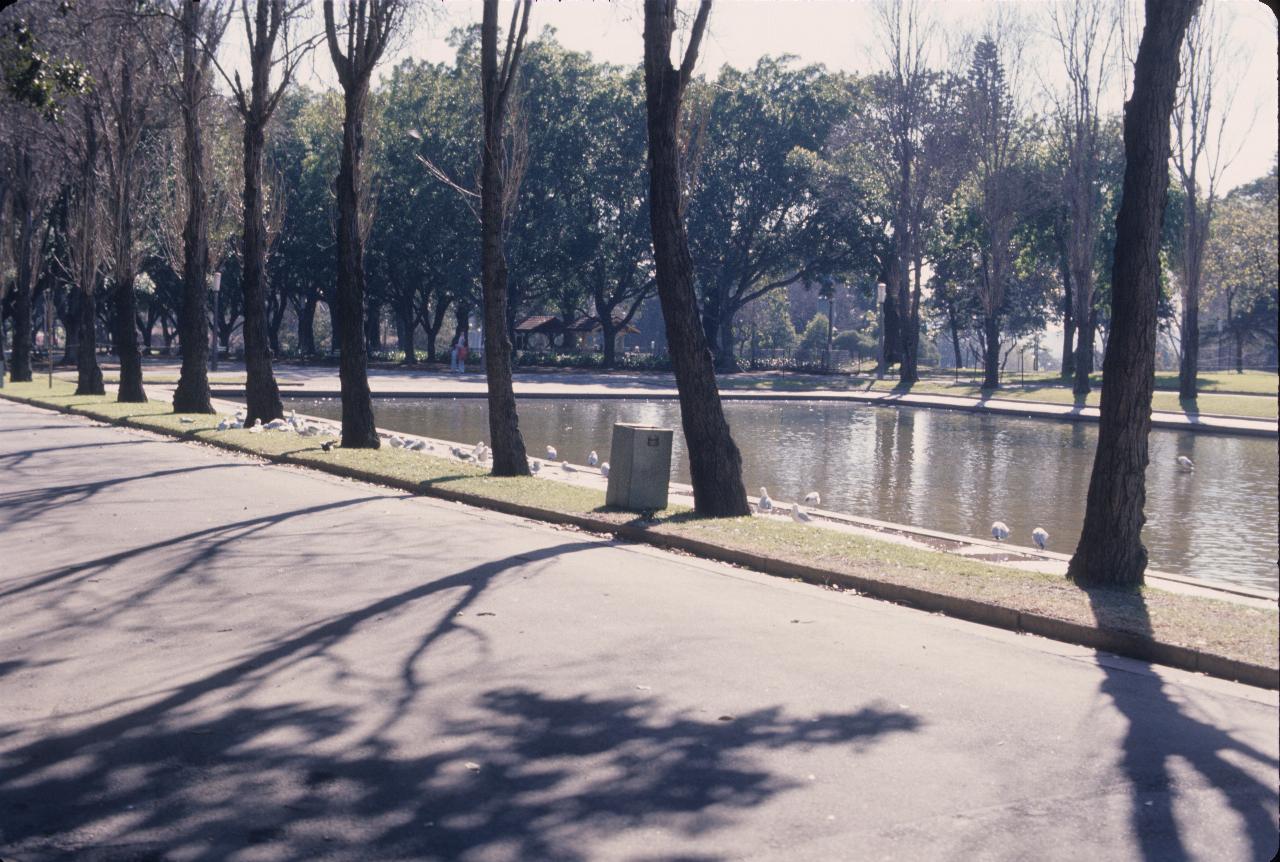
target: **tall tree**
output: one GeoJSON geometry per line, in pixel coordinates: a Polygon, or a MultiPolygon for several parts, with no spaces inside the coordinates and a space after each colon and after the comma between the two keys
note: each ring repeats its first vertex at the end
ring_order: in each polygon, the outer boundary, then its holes
{"type": "Polygon", "coordinates": [[[684,218],[680,178],[679,131],[683,99],[694,68],[711,8],[711,0],[700,0],[679,68],[673,66],[671,56],[672,40],[676,25],[676,0],[645,0],[644,57],[650,178],[650,222],[654,247],[658,292],[681,405],[681,419],[688,450],[696,513],[708,516],[740,516],[750,513],[741,474],[741,457],[723,412],[715,376],[714,361],[699,320],[693,277],[693,266],[684,218]]]}
{"type": "Polygon", "coordinates": [[[11,161],[8,172],[15,232],[11,246],[15,269],[12,307],[13,329],[13,345],[10,368],[10,379],[15,382],[32,381],[31,339],[33,319],[32,306],[50,227],[48,216],[61,184],[59,162],[41,125],[44,121],[23,105],[16,105],[13,128],[13,135],[6,148],[11,161]]]}
{"type": "Polygon", "coordinates": [[[997,22],[996,27],[976,43],[968,76],[968,115],[972,130],[975,173],[972,180],[985,238],[982,248],[981,277],[977,285],[984,318],[984,390],[999,387],[1001,318],[1006,309],[1009,282],[1014,270],[1014,237],[1020,210],[1031,193],[1024,168],[1026,132],[1016,104],[1015,88],[1008,76],[1009,66],[1004,57],[1011,55],[1015,69],[1018,63],[1016,42],[1003,28],[1005,22],[997,22]]]}
{"type": "MultiPolygon", "coordinates": [[[[242,286],[245,316],[243,330],[246,372],[246,424],[283,417],[283,408],[272,366],[267,315],[267,253],[269,243],[263,175],[263,159],[266,142],[266,127],[310,44],[289,44],[291,22],[305,6],[305,0],[240,0],[250,60],[250,81],[247,88],[237,72],[231,82],[235,104],[243,121],[243,187],[242,286]],[[271,78],[277,67],[281,74],[273,90],[271,78]]],[[[331,4],[326,4],[326,21],[331,17],[331,4]]]]}
{"type": "Polygon", "coordinates": [[[177,94],[183,129],[183,176],[186,188],[187,211],[182,240],[182,301],[179,314],[179,332],[182,361],[179,381],[174,391],[173,406],[175,412],[213,413],[207,373],[208,351],[207,280],[210,262],[206,158],[202,122],[205,103],[212,95],[209,79],[211,64],[227,24],[230,7],[219,0],[208,2],[179,2],[180,8],[174,11],[180,35],[180,61],[177,94]]]}
{"type": "Polygon", "coordinates": [[[97,340],[96,288],[100,263],[100,229],[98,215],[99,168],[101,141],[97,116],[87,100],[81,106],[80,124],[73,136],[77,169],[74,204],[74,220],[69,243],[76,281],[75,324],[77,379],[76,395],[105,395],[103,375],[97,361],[97,340]]]}
{"type": "Polygon", "coordinates": [[[325,0],[323,7],[327,42],[343,93],[343,122],[341,155],[336,187],[338,209],[337,250],[336,324],[339,333],[342,410],[342,446],[350,448],[378,448],[380,443],[375,426],[368,380],[364,315],[365,310],[364,235],[361,222],[361,177],[365,116],[368,105],[371,75],[406,12],[408,0],[347,0],[341,27],[335,13],[334,0],[325,0]]]}
{"type": "Polygon", "coordinates": [[[1115,5],[1099,0],[1083,0],[1054,6],[1050,14],[1050,32],[1059,49],[1066,73],[1065,93],[1054,95],[1054,114],[1063,170],[1063,194],[1066,204],[1066,223],[1063,237],[1065,268],[1072,305],[1070,320],[1077,332],[1073,369],[1075,394],[1088,394],[1093,363],[1094,328],[1090,323],[1094,299],[1095,274],[1094,265],[1102,203],[1100,176],[1102,158],[1100,102],[1114,66],[1118,20],[1115,5]]]}
{"type": "Polygon", "coordinates": [[[1133,89],[1124,111],[1125,170],[1122,202],[1117,219],[1113,269],[1111,331],[1104,357],[1099,433],[1081,536],[1067,573],[1077,584],[1140,587],[1149,555],[1140,538],[1145,519],[1145,486],[1152,401],[1160,266],[1161,221],[1169,183],[1170,125],[1179,73],[1179,52],[1187,27],[1201,0],[1146,0],[1146,19],[1135,65],[1133,89]]]}
{"type": "Polygon", "coordinates": [[[1227,45],[1211,3],[1193,18],[1183,44],[1181,62],[1184,71],[1173,111],[1173,165],[1185,195],[1180,263],[1181,301],[1181,358],[1179,372],[1179,398],[1185,400],[1196,400],[1200,334],[1199,318],[1205,251],[1217,201],[1222,171],[1230,164],[1231,156],[1222,150],[1226,144],[1225,127],[1234,88],[1223,77],[1222,65],[1227,45]]]}
{"type": "Polygon", "coordinates": [[[527,32],[531,0],[515,2],[501,62],[497,54],[498,0],[485,0],[481,28],[481,74],[484,121],[481,160],[481,277],[485,323],[484,355],[488,387],[489,424],[494,476],[529,475],[529,469],[524,443],[519,428],[512,381],[511,344],[507,329],[507,267],[503,246],[504,200],[508,169],[504,142],[508,109],[527,32]]]}
{"type": "Polygon", "coordinates": [[[145,132],[155,121],[156,99],[161,81],[153,54],[145,47],[159,40],[148,39],[145,31],[158,25],[158,19],[141,15],[131,0],[112,0],[103,17],[106,49],[92,71],[99,97],[95,101],[101,126],[107,130],[103,149],[109,184],[109,208],[112,224],[112,289],[115,351],[119,359],[120,377],[117,400],[126,403],[146,402],[138,335],[135,284],[139,265],[136,208],[142,158],[140,147],[145,132]]]}

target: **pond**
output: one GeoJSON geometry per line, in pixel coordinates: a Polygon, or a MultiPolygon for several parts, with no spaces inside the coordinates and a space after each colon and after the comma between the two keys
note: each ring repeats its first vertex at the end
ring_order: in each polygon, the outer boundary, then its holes
{"type": "MultiPolygon", "coordinates": [[[[795,401],[725,402],[725,410],[744,459],[744,478],[752,495],[763,485],[775,499],[790,501],[817,490],[826,509],[969,536],[987,536],[992,520],[1005,520],[1016,543],[1031,546],[1031,529],[1042,525],[1050,534],[1050,550],[1071,554],[1079,535],[1096,437],[1096,426],[941,410],[795,401]]],[[[1273,590],[1277,588],[1278,507],[1277,444],[1271,439],[1152,431],[1145,538],[1153,569],[1273,590]],[[1192,474],[1177,471],[1178,455],[1188,455],[1198,466],[1192,474]]],[[[654,424],[675,428],[673,479],[688,483],[688,472],[676,401],[523,399],[519,404],[521,427],[530,455],[540,457],[548,443],[557,447],[562,458],[581,464],[593,448],[607,461],[613,421],[654,424]]],[[[374,411],[380,427],[465,442],[489,439],[484,398],[379,400],[374,411]]],[[[341,418],[337,400],[291,400],[289,407],[312,415],[341,418]]]]}

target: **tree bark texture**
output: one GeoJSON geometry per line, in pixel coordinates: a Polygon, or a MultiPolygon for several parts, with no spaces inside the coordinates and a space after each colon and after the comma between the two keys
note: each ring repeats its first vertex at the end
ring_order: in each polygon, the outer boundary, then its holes
{"type": "Polygon", "coordinates": [[[115,216],[113,290],[115,348],[119,362],[119,381],[117,401],[125,403],[142,403],[147,401],[143,383],[137,324],[137,305],[135,293],[136,272],[133,225],[135,160],[139,130],[134,125],[142,120],[135,111],[132,68],[127,62],[122,68],[120,87],[120,105],[116,127],[116,147],[118,163],[114,177],[112,204],[115,216]]]}
{"type": "Polygon", "coordinates": [[[359,180],[363,142],[363,122],[369,87],[367,78],[345,92],[344,106],[343,142],[337,186],[338,210],[337,334],[340,351],[340,374],[342,401],[342,446],[348,448],[378,448],[380,444],[375,425],[367,373],[367,356],[364,326],[365,286],[363,259],[363,242],[359,226],[359,180]]]}
{"type": "Polygon", "coordinates": [[[87,106],[84,111],[85,131],[84,152],[81,167],[78,220],[76,241],[79,246],[77,298],[73,305],[76,337],[77,395],[104,395],[105,391],[103,376],[97,361],[95,288],[97,279],[98,261],[95,252],[97,245],[97,164],[99,145],[96,122],[87,106]]]}
{"type": "Polygon", "coordinates": [[[1203,235],[1208,229],[1200,224],[1204,217],[1200,214],[1195,190],[1193,186],[1186,198],[1186,211],[1184,215],[1187,225],[1184,234],[1183,300],[1182,321],[1180,337],[1181,357],[1179,369],[1179,399],[1196,401],[1200,343],[1199,312],[1200,283],[1202,270],[1203,235]]]}
{"type": "Polygon", "coordinates": [[[512,346],[508,330],[508,275],[502,236],[505,181],[502,165],[506,99],[514,80],[518,51],[512,59],[514,33],[508,33],[508,48],[500,69],[497,50],[497,0],[486,0],[483,9],[481,36],[481,69],[484,115],[481,173],[481,272],[484,318],[484,349],[488,394],[488,413],[493,464],[492,473],[497,476],[530,475],[525,445],[520,431],[512,380],[512,346]]]}
{"type": "MultiPolygon", "coordinates": [[[[19,221],[17,256],[17,278],[14,284],[14,296],[12,309],[13,337],[10,371],[10,380],[14,382],[30,382],[32,378],[32,298],[37,271],[39,237],[35,222],[33,191],[29,186],[20,183],[15,196],[19,221]]],[[[26,159],[30,171],[30,155],[22,154],[19,159],[26,159]]]]}
{"type": "Polygon", "coordinates": [[[266,229],[263,212],[262,166],[265,143],[265,118],[251,105],[244,129],[243,252],[242,286],[244,305],[243,333],[246,371],[246,425],[252,425],[260,418],[264,423],[283,416],[283,408],[273,370],[268,331],[266,300],[266,229]]]}
{"type": "Polygon", "coordinates": [[[746,515],[750,512],[741,475],[741,457],[723,413],[715,376],[713,359],[698,319],[691,254],[680,205],[678,130],[684,89],[690,76],[711,1],[701,0],[682,66],[673,69],[670,54],[676,11],[676,0],[646,0],[644,29],[646,98],[650,183],[650,218],[657,274],[657,287],[666,329],[669,350],[679,392],[682,425],[688,447],[696,513],[707,516],[724,517],[746,515]]]}
{"type": "Polygon", "coordinates": [[[206,282],[209,260],[208,237],[208,205],[204,166],[205,162],[199,107],[204,87],[202,49],[197,43],[200,9],[197,3],[185,3],[182,15],[182,49],[181,109],[183,124],[183,167],[188,199],[188,210],[183,232],[184,261],[182,303],[179,314],[180,341],[182,358],[180,376],[173,398],[174,413],[213,413],[207,372],[208,360],[207,286],[206,282]]]}
{"type": "Polygon", "coordinates": [[[1156,340],[1161,224],[1167,195],[1171,116],[1178,77],[1180,46],[1200,0],[1147,0],[1145,25],[1136,60],[1133,90],[1124,112],[1125,169],[1122,202],[1117,218],[1113,268],[1112,325],[1104,358],[1098,442],[1089,486],[1083,530],[1067,574],[1079,584],[1134,588],[1142,584],[1148,555],[1140,537],[1143,525],[1156,340]]]}

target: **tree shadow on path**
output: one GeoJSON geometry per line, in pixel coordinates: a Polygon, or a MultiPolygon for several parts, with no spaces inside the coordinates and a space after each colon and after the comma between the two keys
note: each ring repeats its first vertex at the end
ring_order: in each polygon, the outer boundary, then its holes
{"type": "Polygon", "coordinates": [[[223,859],[246,852],[291,858],[372,859],[453,859],[467,857],[583,860],[591,858],[593,843],[615,840],[623,829],[636,829],[632,855],[659,850],[645,834],[651,828],[689,839],[735,825],[737,813],[809,783],[800,775],[776,774],[764,764],[769,751],[859,750],[884,734],[916,730],[920,721],[909,713],[867,705],[851,713],[792,716],[776,705],[733,717],[676,709],[651,696],[604,696],[577,688],[570,671],[560,672],[562,690],[551,694],[526,684],[474,684],[457,700],[431,702],[428,687],[411,673],[400,674],[401,697],[385,697],[385,665],[398,656],[365,657],[362,672],[384,682],[355,699],[322,690],[303,701],[273,694],[313,659],[344,660],[333,653],[365,624],[402,611],[431,620],[414,646],[397,645],[407,667],[450,632],[463,627],[462,612],[502,575],[600,546],[596,541],[573,541],[502,558],[422,583],[312,624],[302,625],[196,679],[157,692],[149,702],[79,726],[60,728],[0,753],[0,852],[26,861],[71,854],[80,859],[223,859]],[[419,605],[429,597],[445,597],[445,604],[419,605]],[[393,721],[370,722],[389,710],[393,721]]]}
{"type": "MultiPolygon", "coordinates": [[[[1171,770],[1179,761],[1191,767],[1226,800],[1240,822],[1230,827],[1242,834],[1251,851],[1249,859],[1273,859],[1277,850],[1276,810],[1280,797],[1273,781],[1262,781],[1232,760],[1251,761],[1273,775],[1280,763],[1273,757],[1194,717],[1175,701],[1161,678],[1138,674],[1104,661],[1098,664],[1106,676],[1100,688],[1128,723],[1119,764],[1128,782],[1132,800],[1131,828],[1146,862],[1184,862],[1195,855],[1186,845],[1174,805],[1179,792],[1171,770]]],[[[1105,590],[1091,588],[1087,592],[1099,620],[1110,611],[1115,599],[1105,590]]],[[[1132,612],[1149,638],[1152,634],[1149,619],[1141,594],[1136,594],[1132,612]]]]}

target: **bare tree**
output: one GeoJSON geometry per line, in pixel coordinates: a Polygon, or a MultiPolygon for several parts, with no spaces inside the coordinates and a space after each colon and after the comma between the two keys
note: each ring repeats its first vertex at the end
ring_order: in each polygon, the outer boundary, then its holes
{"type": "Polygon", "coordinates": [[[82,102],[79,128],[72,133],[71,143],[78,168],[73,203],[73,219],[69,245],[73,274],[78,291],[75,304],[76,326],[77,395],[105,395],[103,376],[97,361],[95,292],[101,258],[101,235],[98,194],[100,184],[99,165],[102,144],[97,116],[88,100],[82,102]]]}
{"type": "Polygon", "coordinates": [[[1231,105],[1234,82],[1224,80],[1222,63],[1228,46],[1211,4],[1202,8],[1190,24],[1182,48],[1181,62],[1183,73],[1172,115],[1172,162],[1185,195],[1179,278],[1182,293],[1181,358],[1179,373],[1179,398],[1185,400],[1196,400],[1200,334],[1199,312],[1205,251],[1223,172],[1238,151],[1224,152],[1226,141],[1224,129],[1231,105]]]}
{"type": "Polygon", "coordinates": [[[1074,354],[1074,393],[1088,394],[1093,363],[1094,329],[1091,324],[1095,282],[1094,261],[1102,202],[1099,176],[1101,164],[1101,98],[1113,72],[1119,23],[1118,10],[1112,0],[1081,0],[1051,7],[1050,32],[1062,58],[1067,81],[1064,93],[1052,95],[1063,168],[1063,191],[1067,211],[1064,237],[1067,284],[1072,306],[1067,324],[1078,332],[1074,354]]]}
{"type": "MultiPolygon", "coordinates": [[[[918,379],[919,299],[912,303],[910,268],[921,240],[916,229],[916,201],[923,202],[921,175],[926,119],[933,80],[927,62],[928,47],[936,28],[921,15],[920,0],[882,0],[875,6],[889,68],[881,81],[880,101],[884,115],[875,119],[882,127],[892,157],[883,163],[886,185],[894,202],[892,219],[893,253],[887,269],[886,318],[897,321],[896,332],[885,336],[895,341],[897,350],[885,354],[898,353],[901,382],[912,383],[918,379]]],[[[876,375],[885,373],[886,355],[881,356],[876,375]]]]}
{"type": "Polygon", "coordinates": [[[968,113],[972,131],[977,201],[984,234],[978,293],[983,314],[984,366],[983,389],[999,387],[1001,317],[1005,310],[1006,292],[1013,268],[1012,238],[1019,212],[1032,191],[1022,171],[1026,148],[1025,129],[1019,114],[1016,83],[1010,78],[1020,65],[1020,41],[1011,21],[998,18],[975,45],[969,75],[968,113]]]}
{"type": "Polygon", "coordinates": [[[481,160],[480,203],[481,227],[481,279],[485,326],[484,354],[488,387],[489,424],[494,476],[530,475],[525,446],[519,428],[512,379],[512,349],[507,326],[507,269],[503,239],[504,223],[514,203],[506,203],[508,185],[518,185],[519,178],[510,176],[506,142],[507,114],[527,32],[531,0],[515,2],[500,64],[497,49],[497,0],[485,0],[481,28],[481,77],[484,121],[481,160]]]}
{"type": "Polygon", "coordinates": [[[206,103],[213,95],[210,83],[211,64],[227,25],[231,6],[220,0],[207,0],[203,3],[186,0],[172,0],[178,8],[166,10],[176,20],[179,37],[179,53],[174,94],[182,116],[183,144],[182,171],[186,195],[185,222],[182,233],[181,269],[183,288],[179,327],[182,362],[180,376],[173,398],[174,412],[213,413],[207,373],[208,355],[207,279],[210,265],[208,172],[203,129],[206,103]]]}
{"type": "MultiPolygon", "coordinates": [[[[244,302],[243,330],[246,371],[246,424],[283,417],[283,407],[272,366],[266,306],[267,282],[266,260],[271,238],[266,224],[263,173],[266,128],[299,63],[311,47],[311,42],[292,40],[292,23],[306,6],[305,0],[238,0],[249,51],[250,73],[247,87],[237,71],[230,80],[235,105],[243,121],[243,153],[242,290],[244,302]],[[273,88],[272,77],[278,70],[279,76],[273,88]]],[[[326,4],[326,18],[331,18],[331,4],[326,4]]]]}
{"type": "Polygon", "coordinates": [[[112,0],[101,18],[105,48],[92,71],[97,84],[95,104],[99,124],[105,130],[103,152],[107,169],[112,230],[112,282],[115,346],[120,366],[120,380],[117,398],[119,402],[146,402],[137,327],[137,303],[134,290],[139,263],[139,252],[135,225],[141,142],[148,125],[155,121],[156,99],[161,83],[153,53],[149,51],[145,29],[156,26],[160,20],[138,14],[136,4],[123,0],[112,0]]]}
{"type": "Polygon", "coordinates": [[[679,68],[672,65],[671,51],[676,22],[677,0],[645,0],[644,57],[650,178],[650,222],[654,246],[657,285],[681,406],[681,419],[688,449],[696,512],[710,516],[738,516],[750,513],[741,475],[741,457],[723,412],[714,371],[714,361],[699,319],[693,280],[693,266],[682,209],[680,149],[682,101],[694,68],[711,8],[711,0],[700,0],[679,68]]]}
{"type": "Polygon", "coordinates": [[[1099,434],[1080,541],[1069,565],[1069,576],[1081,585],[1101,585],[1133,588],[1142,585],[1148,554],[1140,539],[1144,522],[1145,486],[1153,388],[1160,264],[1160,233],[1169,180],[1170,124],[1179,73],[1178,53],[1190,20],[1201,0],[1146,0],[1146,21],[1136,61],[1132,95],[1125,106],[1124,135],[1126,162],[1122,202],[1117,218],[1113,267],[1112,318],[1110,335],[1104,356],[1099,434]]]}
{"type": "Polygon", "coordinates": [[[12,132],[7,147],[10,162],[8,172],[14,225],[11,252],[14,264],[13,339],[10,379],[14,382],[29,382],[32,378],[31,348],[33,295],[50,229],[47,215],[60,189],[61,181],[60,160],[56,155],[43,126],[44,121],[24,106],[13,106],[13,112],[5,120],[12,132]]]}
{"type": "Polygon", "coordinates": [[[362,153],[364,146],[364,121],[368,101],[371,75],[406,12],[409,0],[347,0],[341,27],[335,14],[334,0],[324,0],[325,34],[344,97],[343,137],[339,172],[336,183],[338,210],[338,264],[335,314],[340,346],[340,374],[342,398],[342,443],[343,447],[378,448],[380,444],[375,427],[368,381],[364,318],[365,290],[360,198],[362,153]]]}

